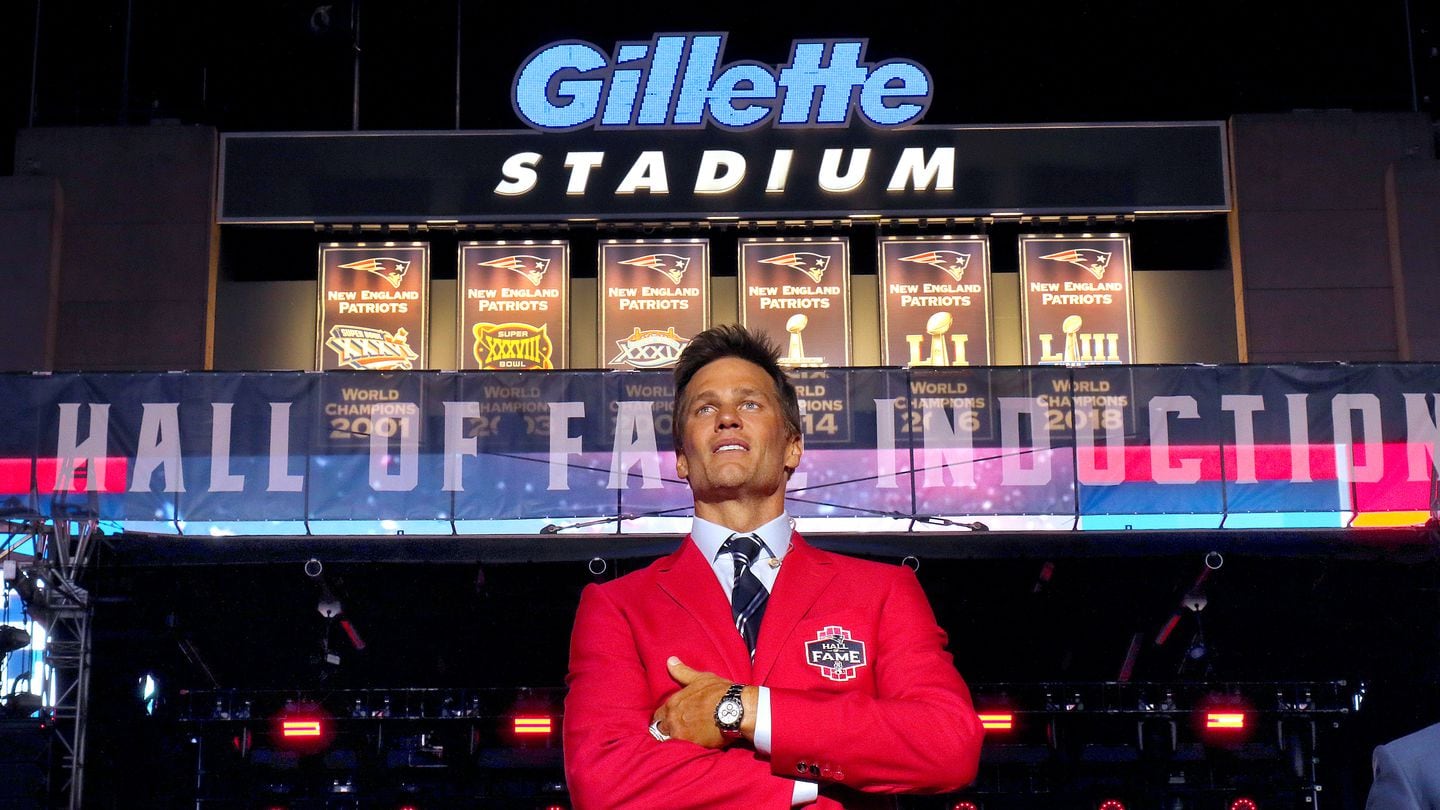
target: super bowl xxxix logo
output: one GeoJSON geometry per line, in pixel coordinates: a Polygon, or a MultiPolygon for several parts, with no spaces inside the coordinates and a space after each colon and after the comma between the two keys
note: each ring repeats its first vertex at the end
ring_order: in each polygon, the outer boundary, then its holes
{"type": "Polygon", "coordinates": [[[859,668],[867,665],[865,642],[853,638],[850,631],[838,626],[828,626],[817,632],[816,639],[805,644],[806,663],[819,669],[822,676],[835,682],[843,682],[856,678],[859,668]]]}
{"type": "Polygon", "coordinates": [[[620,352],[608,362],[612,365],[627,365],[640,369],[660,368],[674,363],[690,340],[679,336],[672,325],[666,331],[654,330],[643,330],[636,326],[630,336],[615,341],[620,352]]]}

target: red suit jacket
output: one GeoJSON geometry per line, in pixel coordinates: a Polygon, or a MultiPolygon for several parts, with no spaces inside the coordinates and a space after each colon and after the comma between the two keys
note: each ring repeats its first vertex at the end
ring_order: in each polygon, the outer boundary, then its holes
{"type": "Polygon", "coordinates": [[[975,777],[983,731],[925,595],[909,568],[865,561],[816,549],[795,533],[764,614],[753,664],[732,620],[730,606],[709,562],[688,537],[675,552],[639,571],[583,590],[572,637],[563,737],[568,786],[576,808],[790,807],[795,778],[818,782],[822,791],[815,809],[888,804],[877,794],[952,791],[967,785],[975,777]],[[668,675],[666,660],[673,654],[695,670],[770,689],[772,753],[768,760],[744,743],[711,751],[682,740],[657,742],[646,729],[655,709],[680,687],[668,675]]]}

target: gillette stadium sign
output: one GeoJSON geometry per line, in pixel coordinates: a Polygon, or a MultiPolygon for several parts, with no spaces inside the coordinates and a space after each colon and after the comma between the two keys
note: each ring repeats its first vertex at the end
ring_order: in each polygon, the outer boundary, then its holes
{"type": "Polygon", "coordinates": [[[617,44],[613,57],[589,42],[560,42],[539,49],[522,64],[513,83],[512,102],[522,122],[541,131],[561,131],[587,127],[602,129],[693,127],[709,124],[737,131],[770,123],[779,127],[844,126],[854,114],[869,125],[885,128],[915,123],[925,114],[931,99],[930,74],[916,62],[896,58],[873,65],[862,62],[867,40],[797,40],[792,44],[789,62],[778,67],[745,61],[721,65],[726,37],[722,34],[657,35],[651,42],[617,44]]]}
{"type": "Polygon", "coordinates": [[[866,61],[866,39],[796,39],[780,63],[727,59],[724,33],[661,33],[646,41],[621,41],[609,49],[578,39],[544,45],[519,62],[510,87],[510,105],[525,129],[476,131],[229,133],[222,135],[219,223],[463,223],[676,221],[880,217],[965,217],[1217,212],[1230,210],[1225,123],[1217,121],[1152,123],[941,125],[919,123],[931,109],[937,87],[929,69],[907,58],[866,61]]]}

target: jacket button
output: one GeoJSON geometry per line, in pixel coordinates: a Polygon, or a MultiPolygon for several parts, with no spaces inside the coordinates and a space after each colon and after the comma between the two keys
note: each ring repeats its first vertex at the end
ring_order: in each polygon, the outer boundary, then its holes
{"type": "Polygon", "coordinates": [[[813,776],[820,776],[820,768],[818,764],[809,764],[809,773],[813,776]]]}
{"type": "Polygon", "coordinates": [[[796,764],[796,769],[797,773],[802,774],[807,773],[807,764],[802,761],[796,764]]]}

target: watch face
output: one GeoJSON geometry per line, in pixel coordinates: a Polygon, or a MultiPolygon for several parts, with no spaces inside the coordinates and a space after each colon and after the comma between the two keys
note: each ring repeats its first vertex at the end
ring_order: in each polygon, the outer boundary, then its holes
{"type": "Polygon", "coordinates": [[[743,711],[743,705],[739,700],[733,699],[726,699],[721,701],[717,708],[716,713],[717,720],[722,724],[729,725],[734,725],[740,721],[743,711]]]}

